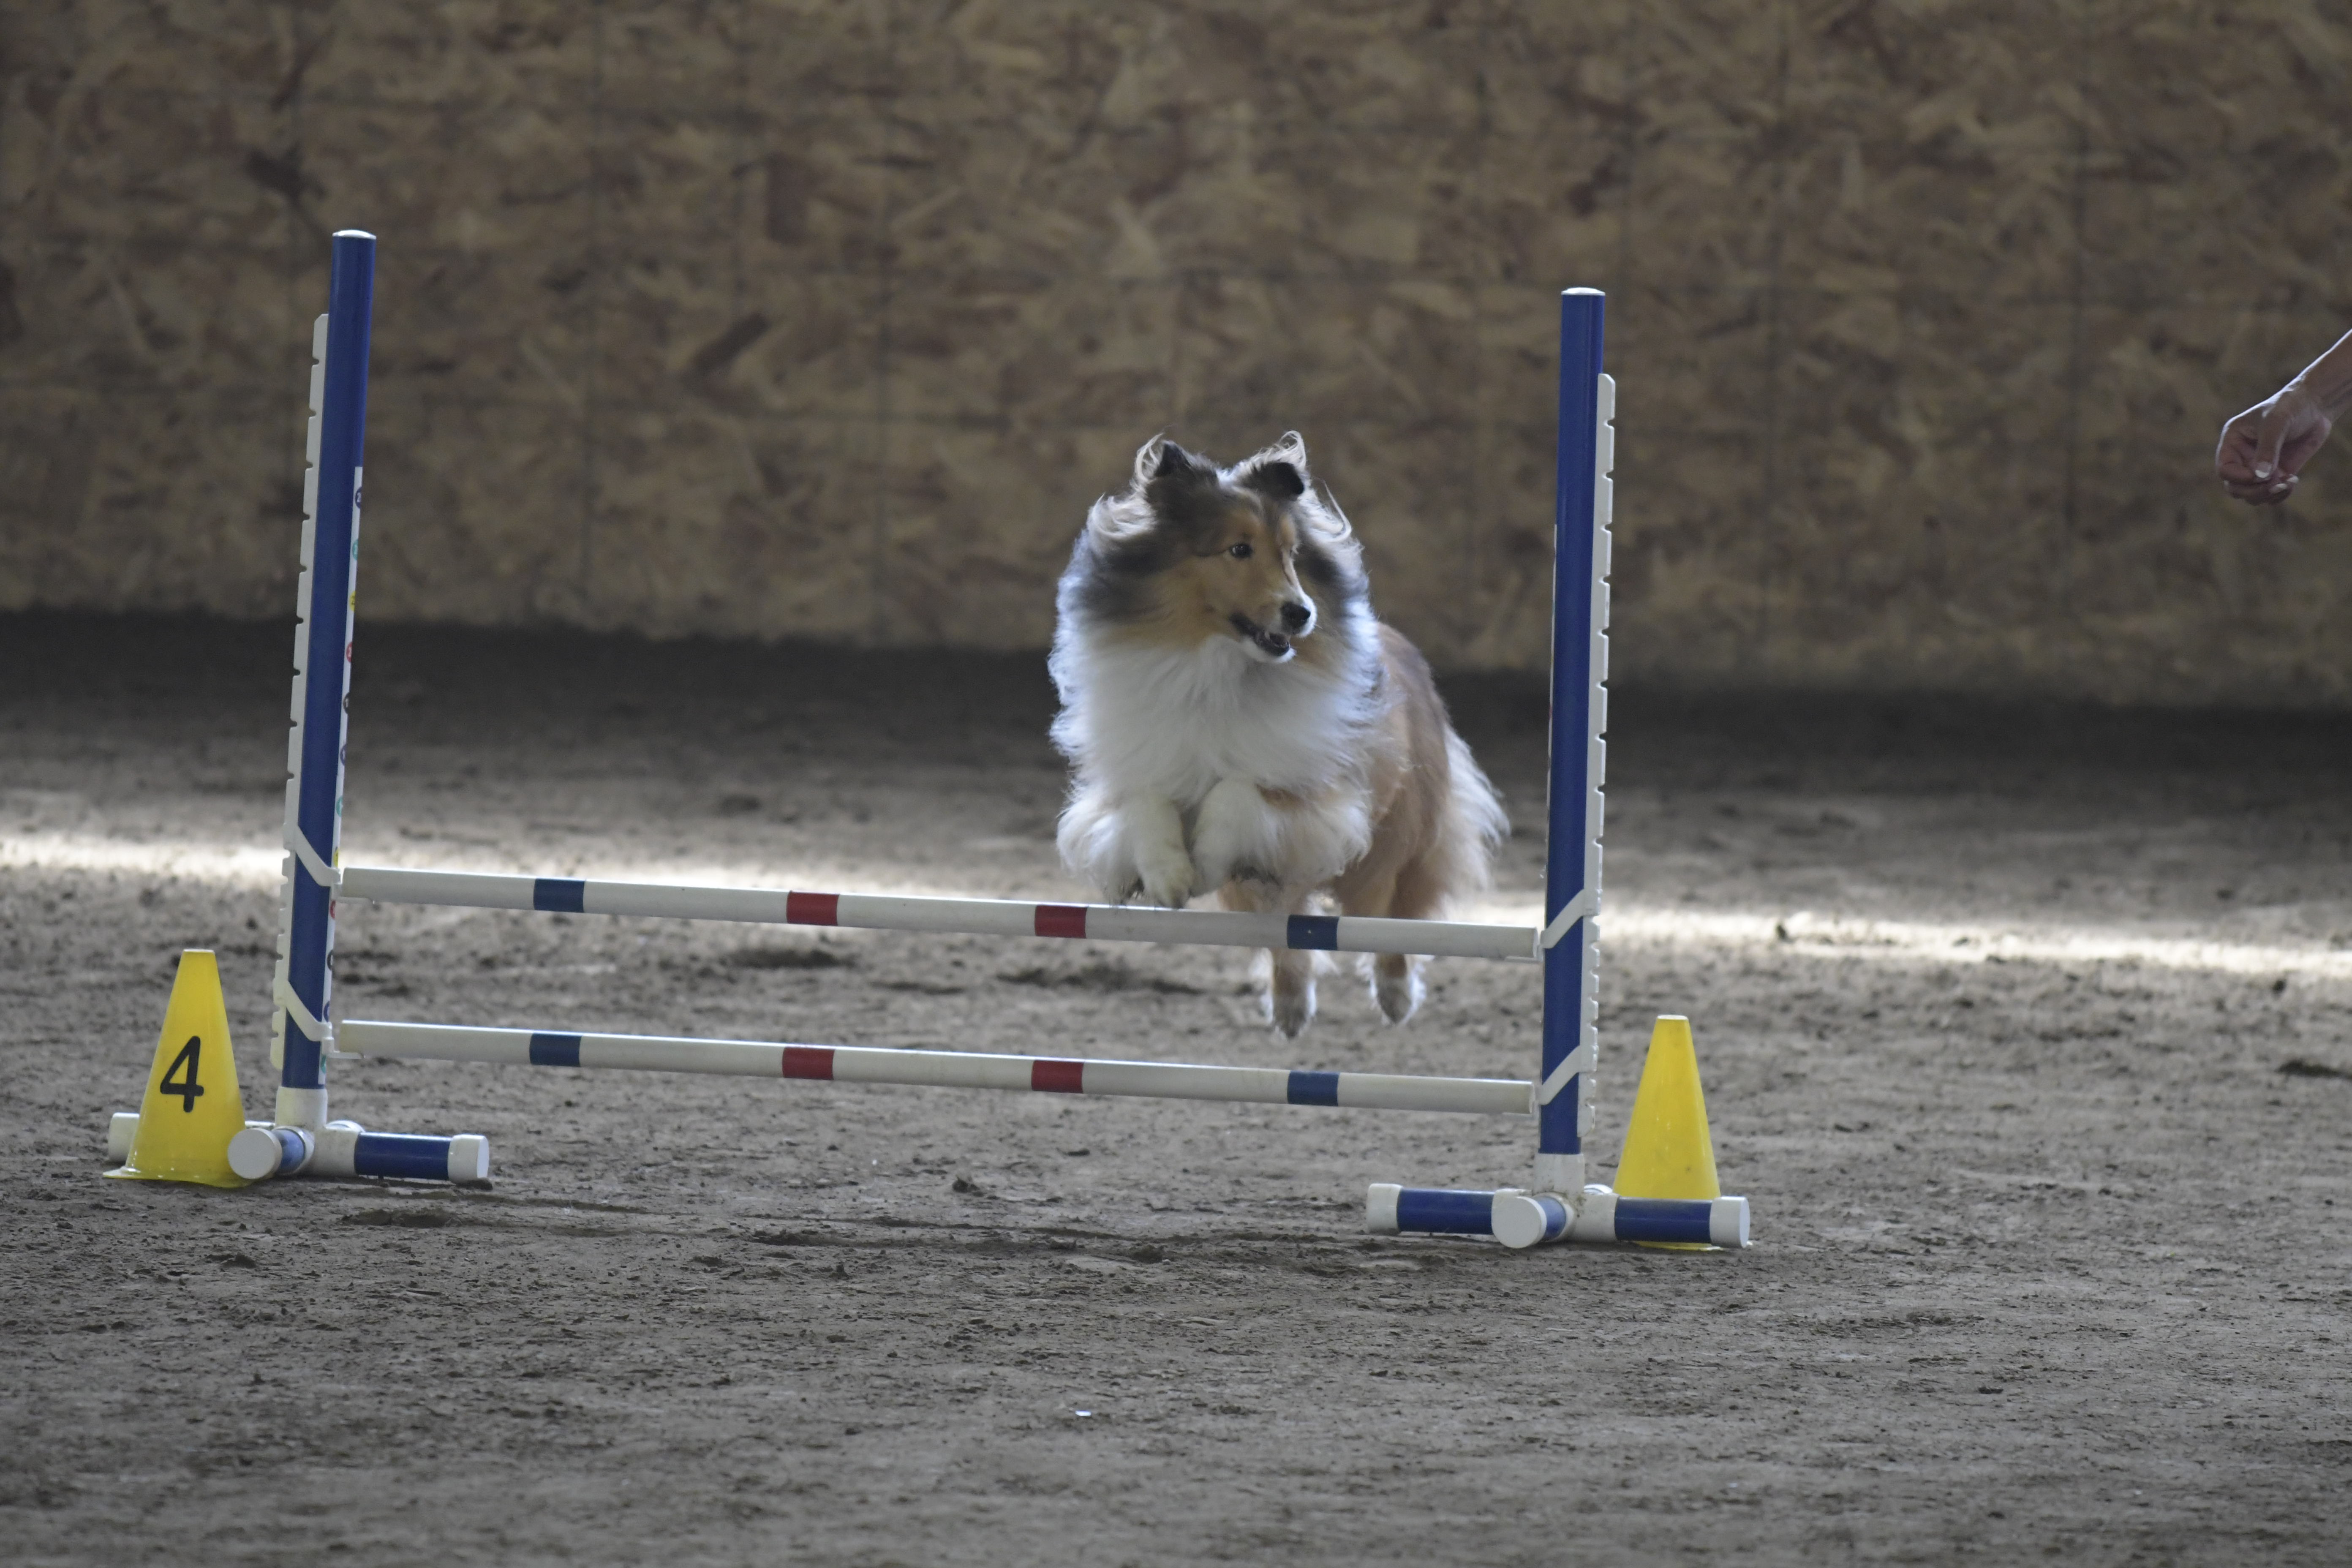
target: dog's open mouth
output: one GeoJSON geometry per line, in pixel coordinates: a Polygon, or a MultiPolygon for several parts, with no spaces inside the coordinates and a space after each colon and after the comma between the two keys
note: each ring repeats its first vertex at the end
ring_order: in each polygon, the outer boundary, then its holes
{"type": "Polygon", "coordinates": [[[1291,638],[1286,635],[1260,626],[1247,617],[1237,613],[1231,616],[1231,623],[1243,638],[1253,645],[1270,660],[1279,662],[1288,659],[1295,651],[1291,638]]]}

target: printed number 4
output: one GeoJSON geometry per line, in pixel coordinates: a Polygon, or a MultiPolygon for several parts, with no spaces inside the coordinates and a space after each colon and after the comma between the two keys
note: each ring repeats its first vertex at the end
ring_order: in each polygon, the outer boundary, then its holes
{"type": "Polygon", "coordinates": [[[206,1092],[197,1079],[201,1055],[201,1037],[192,1037],[182,1048],[159,1084],[160,1092],[183,1098],[183,1112],[193,1112],[196,1098],[206,1092]],[[175,1082],[184,1068],[186,1076],[175,1082]]]}

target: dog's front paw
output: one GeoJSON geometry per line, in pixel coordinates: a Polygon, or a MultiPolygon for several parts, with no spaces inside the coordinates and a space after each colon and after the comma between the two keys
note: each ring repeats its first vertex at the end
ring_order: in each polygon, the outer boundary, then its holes
{"type": "Polygon", "coordinates": [[[1171,909],[1180,909],[1186,905],[1196,888],[1196,871],[1190,858],[1180,853],[1140,856],[1141,888],[1144,897],[1150,902],[1171,909]]]}

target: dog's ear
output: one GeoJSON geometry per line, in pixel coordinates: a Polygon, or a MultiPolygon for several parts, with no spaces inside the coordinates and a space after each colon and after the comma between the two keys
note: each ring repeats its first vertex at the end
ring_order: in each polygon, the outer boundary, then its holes
{"type": "Polygon", "coordinates": [[[1174,477],[1189,466],[1199,466],[1200,460],[1169,439],[1164,431],[1153,436],[1139,447],[1135,455],[1132,471],[1132,492],[1139,495],[1162,476],[1174,477]]]}
{"type": "MultiPolygon", "coordinates": [[[[1157,506],[1215,480],[1215,468],[1171,441],[1157,438],[1160,446],[1145,487],[1146,494],[1157,506]]],[[[1139,455],[1139,469],[1143,454],[1139,455]]]]}
{"type": "Polygon", "coordinates": [[[1305,480],[1298,468],[1286,460],[1275,459],[1259,464],[1242,477],[1242,484],[1278,501],[1293,500],[1305,493],[1305,480]]]}
{"type": "Polygon", "coordinates": [[[1203,471],[1202,465],[1177,443],[1163,440],[1152,473],[1152,480],[1180,480],[1203,471]]]}
{"type": "Polygon", "coordinates": [[[1145,441],[1135,453],[1132,468],[1132,489],[1139,494],[1150,481],[1159,465],[1161,453],[1168,442],[1163,432],[1156,434],[1145,441]]]}
{"type": "Polygon", "coordinates": [[[1244,463],[1237,482],[1279,502],[1293,500],[1306,493],[1307,487],[1307,463],[1304,439],[1297,432],[1292,431],[1244,463]]]}

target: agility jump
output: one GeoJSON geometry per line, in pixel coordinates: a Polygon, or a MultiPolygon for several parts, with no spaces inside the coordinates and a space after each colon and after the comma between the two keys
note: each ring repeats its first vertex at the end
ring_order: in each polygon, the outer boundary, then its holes
{"type": "MultiPolygon", "coordinates": [[[[329,1118],[324,1067],[331,1057],[422,1059],[1398,1110],[1533,1116],[1538,1138],[1531,1188],[1461,1191],[1374,1184],[1366,1208],[1370,1230],[1491,1236],[1515,1247],[1558,1240],[1748,1245],[1746,1198],[1633,1198],[1586,1182],[1598,1017],[1598,950],[1614,384],[1602,371],[1604,299],[1597,289],[1562,295],[1546,922],[1542,929],[1431,921],[881,896],[340,866],[375,239],[362,230],[335,234],[329,312],[314,327],[303,531],[271,1058],[279,1076],[272,1122],[249,1124],[228,1142],[229,1167],[244,1181],[307,1173],[478,1182],[489,1174],[483,1137],[379,1133],[329,1118]],[[338,896],[405,904],[992,935],[1443,956],[1541,963],[1544,973],[1538,1076],[1521,1081],[488,1028],[331,1018],[334,909],[338,896]]],[[[117,1114],[110,1143],[121,1155],[135,1139],[139,1116],[117,1114]]]]}

